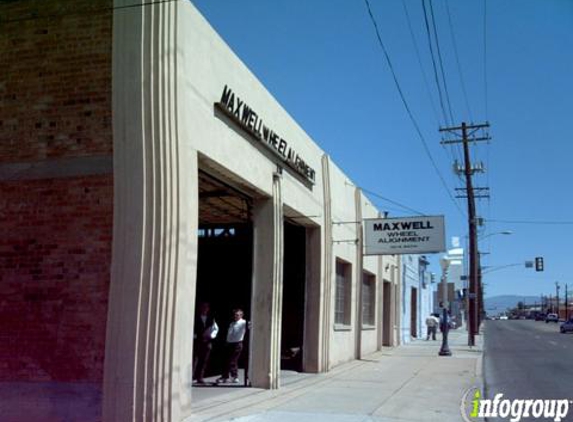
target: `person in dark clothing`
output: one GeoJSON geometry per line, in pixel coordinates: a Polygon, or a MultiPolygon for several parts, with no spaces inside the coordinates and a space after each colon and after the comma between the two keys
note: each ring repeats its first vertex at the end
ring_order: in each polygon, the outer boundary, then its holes
{"type": "Polygon", "coordinates": [[[199,305],[199,311],[195,318],[194,329],[194,348],[193,371],[193,379],[199,384],[204,384],[204,374],[208,364],[210,355],[212,348],[212,342],[216,337],[219,329],[215,320],[210,313],[210,306],[208,302],[204,302],[199,305]]]}
{"type": "Polygon", "coordinates": [[[446,317],[445,322],[442,314],[440,317],[440,330],[443,334],[447,325],[448,331],[451,327],[451,314],[449,310],[448,310],[446,314],[446,317]]]}

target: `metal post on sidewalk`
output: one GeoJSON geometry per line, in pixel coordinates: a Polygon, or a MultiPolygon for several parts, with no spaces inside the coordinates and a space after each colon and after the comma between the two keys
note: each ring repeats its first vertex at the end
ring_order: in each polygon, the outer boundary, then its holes
{"type": "Polygon", "coordinates": [[[568,321],[569,319],[568,302],[568,286],[566,282],[565,287],[565,320],[568,321]]]}
{"type": "Polygon", "coordinates": [[[448,314],[447,275],[447,271],[450,264],[450,260],[445,257],[440,259],[440,263],[442,270],[442,277],[441,281],[442,291],[442,319],[441,323],[442,333],[442,343],[441,348],[439,352],[439,356],[451,356],[452,354],[449,348],[448,342],[449,322],[448,314]]]}

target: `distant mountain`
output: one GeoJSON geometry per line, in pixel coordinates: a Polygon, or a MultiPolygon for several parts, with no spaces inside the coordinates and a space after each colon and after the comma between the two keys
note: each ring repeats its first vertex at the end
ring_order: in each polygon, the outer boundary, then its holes
{"type": "Polygon", "coordinates": [[[488,314],[495,314],[506,311],[508,308],[512,308],[516,307],[518,302],[523,302],[528,305],[534,304],[535,303],[540,304],[540,296],[529,296],[507,295],[499,295],[501,296],[485,297],[485,309],[488,314]]]}

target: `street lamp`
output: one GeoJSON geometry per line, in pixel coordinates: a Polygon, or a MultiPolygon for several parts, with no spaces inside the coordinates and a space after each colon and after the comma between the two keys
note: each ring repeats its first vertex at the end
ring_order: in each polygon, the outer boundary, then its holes
{"type": "Polygon", "coordinates": [[[440,260],[440,264],[442,271],[442,277],[441,281],[442,291],[442,343],[441,348],[439,352],[439,356],[451,356],[451,352],[449,348],[448,341],[448,336],[449,326],[447,306],[447,271],[450,265],[450,260],[443,256],[440,260]]]}
{"type": "Polygon", "coordinates": [[[505,231],[494,232],[484,235],[486,236],[481,236],[483,237],[478,236],[478,240],[482,240],[489,237],[496,235],[509,235],[513,234],[513,232],[508,230],[503,230],[505,231]]]}
{"type": "Polygon", "coordinates": [[[481,266],[482,270],[482,275],[488,274],[488,273],[508,268],[513,267],[519,266],[523,266],[525,264],[522,262],[520,263],[516,263],[503,265],[493,266],[481,266]]]}
{"type": "MultiPolygon", "coordinates": [[[[482,285],[482,278],[481,255],[478,249],[477,254],[477,277],[476,284],[474,288],[474,292],[475,298],[473,299],[474,303],[474,313],[472,316],[475,323],[471,325],[468,337],[468,343],[470,346],[474,344],[474,334],[479,334],[479,327],[485,315],[483,290],[482,285]]],[[[478,242],[494,235],[511,235],[514,233],[509,230],[503,230],[501,231],[493,232],[477,238],[478,242]]],[[[469,297],[469,301],[473,300],[469,297]]]]}

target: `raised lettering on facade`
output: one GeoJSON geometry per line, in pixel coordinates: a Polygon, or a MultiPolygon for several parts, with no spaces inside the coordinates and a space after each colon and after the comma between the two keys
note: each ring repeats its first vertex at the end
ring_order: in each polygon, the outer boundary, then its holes
{"type": "Polygon", "coordinates": [[[315,170],[289,145],[288,141],[281,137],[264,123],[261,117],[241,99],[229,88],[225,86],[222,93],[220,101],[216,105],[238,124],[257,139],[298,173],[307,180],[313,183],[315,182],[315,170]]]}

